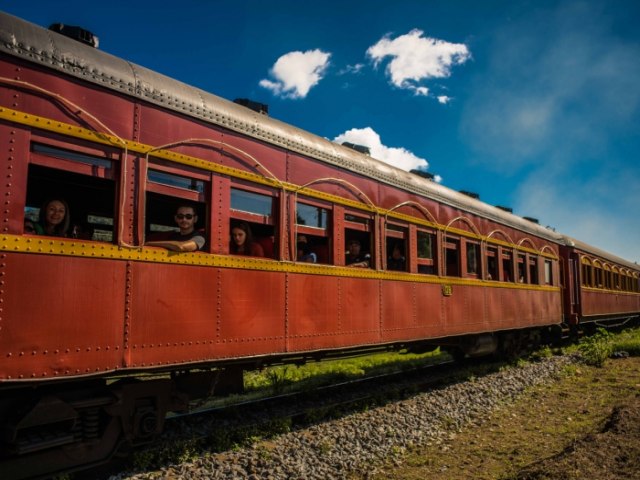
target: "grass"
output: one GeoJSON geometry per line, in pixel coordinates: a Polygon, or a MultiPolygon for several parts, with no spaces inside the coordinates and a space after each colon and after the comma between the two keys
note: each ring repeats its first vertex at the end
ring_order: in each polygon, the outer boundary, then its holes
{"type": "Polygon", "coordinates": [[[435,363],[443,358],[439,350],[428,353],[420,354],[407,353],[407,351],[378,353],[364,356],[310,363],[299,366],[295,365],[275,366],[266,368],[260,371],[251,371],[245,372],[244,382],[246,392],[269,391],[273,393],[281,393],[293,390],[309,390],[325,385],[333,384],[337,382],[406,370],[420,366],[435,363]]]}
{"type": "MultiPolygon", "coordinates": [[[[583,339],[577,347],[569,349],[581,353],[583,362],[569,365],[557,382],[532,388],[514,403],[502,406],[491,416],[465,426],[455,433],[455,439],[449,442],[437,443],[419,448],[404,457],[402,466],[398,466],[395,459],[389,459],[393,466],[380,469],[376,475],[354,475],[352,479],[367,478],[391,480],[456,480],[467,478],[493,480],[509,480],[520,478],[517,473],[539,461],[560,453],[601,430],[615,409],[621,405],[627,405],[636,398],[640,381],[640,329],[636,328],[617,334],[601,332],[591,339],[583,339]],[[627,352],[630,358],[616,360],[608,359],[612,352],[627,352]]],[[[525,478],[567,478],[566,474],[559,477],[552,465],[546,465],[548,475],[525,478]]],[[[601,473],[591,472],[585,467],[576,478],[603,478],[601,473]]],[[[595,449],[603,446],[594,445],[595,449]]]]}

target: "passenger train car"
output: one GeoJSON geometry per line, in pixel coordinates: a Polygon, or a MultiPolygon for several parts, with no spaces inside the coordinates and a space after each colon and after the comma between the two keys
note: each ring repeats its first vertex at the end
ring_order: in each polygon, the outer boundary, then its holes
{"type": "Polygon", "coordinates": [[[362,350],[442,347],[463,356],[513,350],[570,326],[638,317],[640,310],[639,267],[520,217],[267,116],[110,55],[82,42],[0,13],[0,161],[2,207],[0,245],[0,467],[4,478],[20,478],[67,470],[107,460],[123,442],[134,445],[148,440],[161,430],[166,412],[186,409],[192,399],[241,387],[242,371],[278,362],[303,361],[362,350]],[[176,252],[145,244],[156,234],[175,230],[174,211],[186,203],[194,207],[207,245],[198,252],[176,252]],[[72,225],[67,236],[34,235],[25,228],[25,219],[35,222],[44,202],[52,197],[66,200],[72,225]],[[229,232],[240,221],[249,225],[264,257],[232,255],[229,232]],[[370,268],[345,267],[348,242],[357,240],[370,255],[370,268]],[[304,238],[316,255],[317,263],[300,262],[297,243],[304,238]],[[396,247],[406,260],[392,269],[389,259],[396,247]]]}

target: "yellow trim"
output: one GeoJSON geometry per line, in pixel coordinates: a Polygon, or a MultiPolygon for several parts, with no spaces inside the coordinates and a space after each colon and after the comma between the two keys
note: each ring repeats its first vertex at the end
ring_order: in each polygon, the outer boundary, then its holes
{"type": "Polygon", "coordinates": [[[158,248],[146,247],[134,250],[112,244],[70,239],[55,239],[43,237],[12,235],[0,235],[0,251],[27,254],[40,254],[89,258],[199,266],[218,268],[233,268],[288,273],[388,280],[446,285],[473,286],[534,290],[539,291],[560,291],[558,287],[490,281],[455,277],[440,277],[429,275],[361,269],[341,266],[270,260],[261,258],[201,253],[180,253],[158,248]]]}
{"type": "Polygon", "coordinates": [[[583,292],[584,291],[595,293],[610,294],[629,295],[633,295],[640,296],[640,292],[625,290],[619,290],[607,288],[591,287],[582,285],[583,292]]]}
{"type": "Polygon", "coordinates": [[[151,154],[151,158],[157,158],[219,174],[246,180],[274,188],[282,188],[287,191],[336,204],[370,212],[374,214],[385,215],[414,224],[443,231],[457,235],[538,255],[558,261],[557,255],[533,249],[453,227],[451,228],[425,220],[389,210],[289,183],[266,177],[231,167],[221,165],[190,156],[163,149],[159,150],[152,146],[128,140],[124,140],[114,135],[98,132],[57,121],[29,114],[4,107],[0,107],[0,119],[19,124],[112,147],[117,147],[121,146],[129,152],[133,152],[143,155],[151,154]]]}

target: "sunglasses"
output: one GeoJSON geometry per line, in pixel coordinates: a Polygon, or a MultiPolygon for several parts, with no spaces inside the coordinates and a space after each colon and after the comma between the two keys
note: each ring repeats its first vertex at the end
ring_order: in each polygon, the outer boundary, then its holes
{"type": "Polygon", "coordinates": [[[175,217],[180,220],[183,219],[191,220],[194,216],[193,214],[176,214],[175,217]]]}

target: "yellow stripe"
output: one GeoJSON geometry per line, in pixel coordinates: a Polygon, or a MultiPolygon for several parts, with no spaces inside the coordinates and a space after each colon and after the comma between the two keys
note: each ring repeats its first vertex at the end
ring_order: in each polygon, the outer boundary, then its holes
{"type": "MultiPolygon", "coordinates": [[[[336,204],[402,220],[418,225],[444,231],[446,226],[437,224],[424,220],[377,207],[307,188],[301,188],[297,185],[286,182],[279,183],[273,179],[238,169],[217,164],[195,157],[181,154],[167,150],[157,150],[152,146],[129,140],[124,140],[110,134],[102,133],[57,121],[14,110],[4,107],[0,107],[0,119],[19,124],[67,136],[122,149],[124,144],[128,152],[133,152],[144,155],[152,151],[154,157],[216,173],[246,180],[275,188],[283,188],[287,191],[292,192],[297,191],[298,195],[302,195],[336,204]]],[[[495,245],[499,245],[542,256],[550,259],[557,260],[556,256],[550,253],[537,251],[528,247],[513,245],[500,240],[449,227],[447,232],[495,245]]]]}
{"type": "Polygon", "coordinates": [[[28,254],[39,254],[141,262],[162,263],[220,268],[231,268],[257,270],[274,272],[388,280],[447,285],[479,286],[501,288],[523,289],[541,291],[560,291],[558,287],[505,283],[453,277],[446,278],[429,275],[379,271],[368,269],[361,269],[339,266],[269,260],[260,258],[210,254],[206,253],[183,253],[168,251],[164,249],[147,247],[136,249],[125,248],[107,243],[90,242],[71,239],[58,239],[13,235],[1,235],[0,240],[0,251],[28,254]]]}

